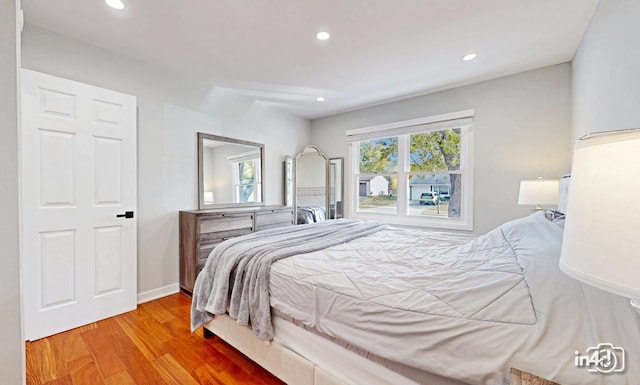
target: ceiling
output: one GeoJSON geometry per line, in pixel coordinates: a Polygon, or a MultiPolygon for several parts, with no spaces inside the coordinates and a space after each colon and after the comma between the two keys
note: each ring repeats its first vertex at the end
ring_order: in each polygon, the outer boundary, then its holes
{"type": "Polygon", "coordinates": [[[248,96],[310,119],[502,76],[571,60],[599,0],[248,0],[123,0],[125,8],[119,11],[110,8],[101,0],[21,0],[26,22],[198,80],[226,90],[248,96]],[[331,39],[323,42],[316,40],[315,34],[322,30],[331,32],[331,39]],[[475,60],[464,62],[461,57],[470,52],[478,53],[475,60]],[[326,100],[321,103],[314,99],[322,95],[326,100]]]}

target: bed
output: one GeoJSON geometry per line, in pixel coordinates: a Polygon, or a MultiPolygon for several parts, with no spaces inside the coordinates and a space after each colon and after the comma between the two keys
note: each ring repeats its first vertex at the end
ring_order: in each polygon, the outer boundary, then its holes
{"type": "Polygon", "coordinates": [[[318,206],[296,206],[296,214],[297,224],[306,224],[319,222],[323,221],[327,219],[325,208],[318,206]]]}
{"type": "Polygon", "coordinates": [[[372,223],[346,220],[328,221],[284,229],[274,229],[230,240],[215,249],[197,280],[193,298],[192,328],[206,327],[289,384],[508,384],[512,367],[564,384],[631,384],[640,377],[640,317],[628,305],[628,300],[584,285],[564,275],[558,268],[563,218],[539,211],[527,217],[506,223],[481,237],[396,228],[372,223]],[[574,366],[577,356],[602,342],[626,349],[626,372],[605,375],[574,366]],[[215,276],[223,287],[216,287],[215,276]],[[256,254],[247,258],[250,249],[256,254]]]}

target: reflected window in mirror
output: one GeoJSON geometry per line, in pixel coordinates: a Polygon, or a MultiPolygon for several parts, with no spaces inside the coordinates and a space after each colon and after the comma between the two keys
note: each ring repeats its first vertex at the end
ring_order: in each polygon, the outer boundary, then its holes
{"type": "Polygon", "coordinates": [[[244,154],[235,155],[229,156],[233,171],[234,195],[234,203],[243,203],[260,202],[261,192],[262,188],[260,170],[260,160],[258,151],[254,151],[244,154]]]}

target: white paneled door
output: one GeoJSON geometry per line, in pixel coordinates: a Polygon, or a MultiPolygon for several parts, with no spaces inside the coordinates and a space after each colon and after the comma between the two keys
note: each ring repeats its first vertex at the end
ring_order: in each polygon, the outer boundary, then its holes
{"type": "Polygon", "coordinates": [[[131,310],[136,308],[136,275],[136,99],[132,96],[24,69],[22,75],[21,191],[22,203],[22,265],[26,340],[34,340],[131,310]]]}

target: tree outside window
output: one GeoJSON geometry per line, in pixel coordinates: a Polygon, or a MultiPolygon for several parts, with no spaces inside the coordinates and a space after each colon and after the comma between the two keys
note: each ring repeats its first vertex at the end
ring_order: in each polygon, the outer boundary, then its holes
{"type": "MultiPolygon", "coordinates": [[[[459,128],[446,130],[413,134],[410,137],[410,152],[409,156],[410,170],[413,174],[409,176],[410,180],[413,176],[424,176],[442,174],[442,171],[460,171],[461,132],[459,128]]],[[[429,184],[431,191],[435,191],[440,197],[439,202],[448,202],[447,213],[449,217],[459,217],[461,204],[461,174],[456,172],[448,173],[449,180],[448,185],[444,183],[435,183],[429,184]]]]}

